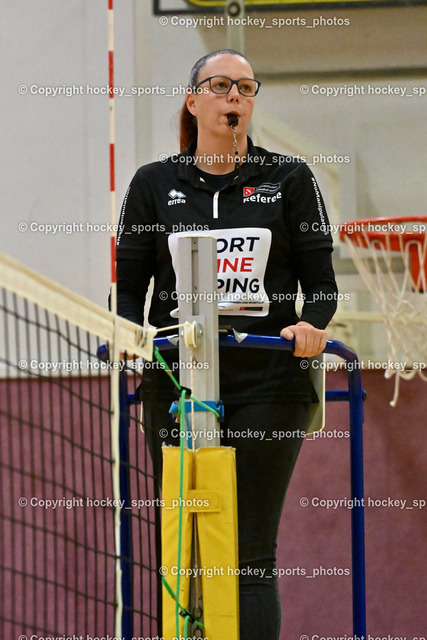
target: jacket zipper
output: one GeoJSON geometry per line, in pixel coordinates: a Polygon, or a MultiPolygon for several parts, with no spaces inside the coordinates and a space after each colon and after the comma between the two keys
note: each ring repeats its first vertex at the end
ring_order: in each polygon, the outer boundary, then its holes
{"type": "Polygon", "coordinates": [[[215,192],[213,198],[213,218],[216,219],[218,218],[218,206],[219,190],[215,192]]]}

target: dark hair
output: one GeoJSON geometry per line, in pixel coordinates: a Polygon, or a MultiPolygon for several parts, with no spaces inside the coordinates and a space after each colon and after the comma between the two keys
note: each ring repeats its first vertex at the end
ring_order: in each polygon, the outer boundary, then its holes
{"type": "MultiPolygon", "coordinates": [[[[179,132],[180,136],[180,150],[183,151],[197,135],[197,120],[189,111],[185,101],[180,113],[180,128],[179,132]]],[[[249,62],[248,58],[244,54],[232,49],[222,49],[207,54],[198,60],[194,65],[190,74],[189,87],[193,91],[199,79],[198,75],[200,70],[206,63],[209,59],[226,53],[242,57],[249,62]]]]}

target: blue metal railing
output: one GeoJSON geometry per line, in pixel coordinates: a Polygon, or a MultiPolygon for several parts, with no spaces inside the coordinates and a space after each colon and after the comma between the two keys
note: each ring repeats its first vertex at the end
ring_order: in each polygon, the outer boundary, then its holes
{"type": "MultiPolygon", "coordinates": [[[[337,355],[347,363],[348,390],[326,391],[325,401],[349,401],[351,495],[354,506],[351,511],[352,571],[353,636],[366,637],[366,612],[364,514],[363,433],[363,406],[364,394],[361,384],[361,374],[357,355],[354,350],[338,341],[328,340],[324,353],[337,355]]],[[[123,515],[121,542],[123,602],[124,608],[122,633],[125,640],[133,637],[133,625],[130,613],[132,609],[132,550],[131,527],[124,510],[123,515]]],[[[130,492],[128,472],[128,453],[125,446],[128,441],[129,419],[129,405],[134,403],[134,396],[127,394],[126,375],[124,371],[120,387],[121,425],[121,498],[130,501],[130,492]]],[[[253,335],[247,335],[242,341],[238,341],[234,335],[220,333],[219,346],[294,351],[294,340],[289,341],[280,337],[253,335]]],[[[177,349],[176,342],[171,342],[168,337],[155,338],[154,344],[162,351],[177,349]]],[[[101,347],[98,351],[99,358],[106,359],[106,351],[101,347]]]]}
{"type": "MultiPolygon", "coordinates": [[[[351,511],[352,571],[353,627],[354,636],[366,638],[366,613],[364,505],[363,438],[363,430],[364,414],[363,410],[364,392],[362,388],[359,362],[356,352],[349,347],[338,341],[328,340],[323,353],[337,355],[345,361],[348,381],[348,390],[338,391],[326,391],[325,401],[349,401],[350,431],[350,457],[351,495],[354,506],[351,511]]],[[[248,334],[242,341],[238,341],[233,334],[220,334],[219,339],[220,346],[278,350],[294,351],[294,340],[289,341],[280,337],[255,335],[248,334]]],[[[168,337],[155,339],[155,344],[161,351],[176,348],[176,344],[171,343],[168,337]]]]}

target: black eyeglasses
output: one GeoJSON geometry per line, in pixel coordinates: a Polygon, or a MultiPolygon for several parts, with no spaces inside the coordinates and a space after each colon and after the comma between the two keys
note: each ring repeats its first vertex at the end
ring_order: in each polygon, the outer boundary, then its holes
{"type": "Polygon", "coordinates": [[[213,76],[203,80],[194,87],[192,91],[196,92],[199,87],[206,82],[209,82],[210,89],[214,94],[224,95],[228,94],[233,86],[236,85],[240,94],[245,97],[255,97],[262,83],[252,78],[241,78],[237,80],[232,80],[231,78],[224,76],[213,76]]]}

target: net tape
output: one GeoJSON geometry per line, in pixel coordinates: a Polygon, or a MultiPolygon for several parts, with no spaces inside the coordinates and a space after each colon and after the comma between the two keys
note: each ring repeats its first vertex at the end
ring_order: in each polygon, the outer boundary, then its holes
{"type": "Polygon", "coordinates": [[[52,280],[41,275],[26,267],[4,254],[0,252],[0,286],[36,304],[42,304],[45,309],[108,342],[118,341],[121,350],[149,360],[153,359],[153,340],[156,333],[155,329],[141,327],[108,311],[102,307],[77,294],[73,293],[52,280]]]}

